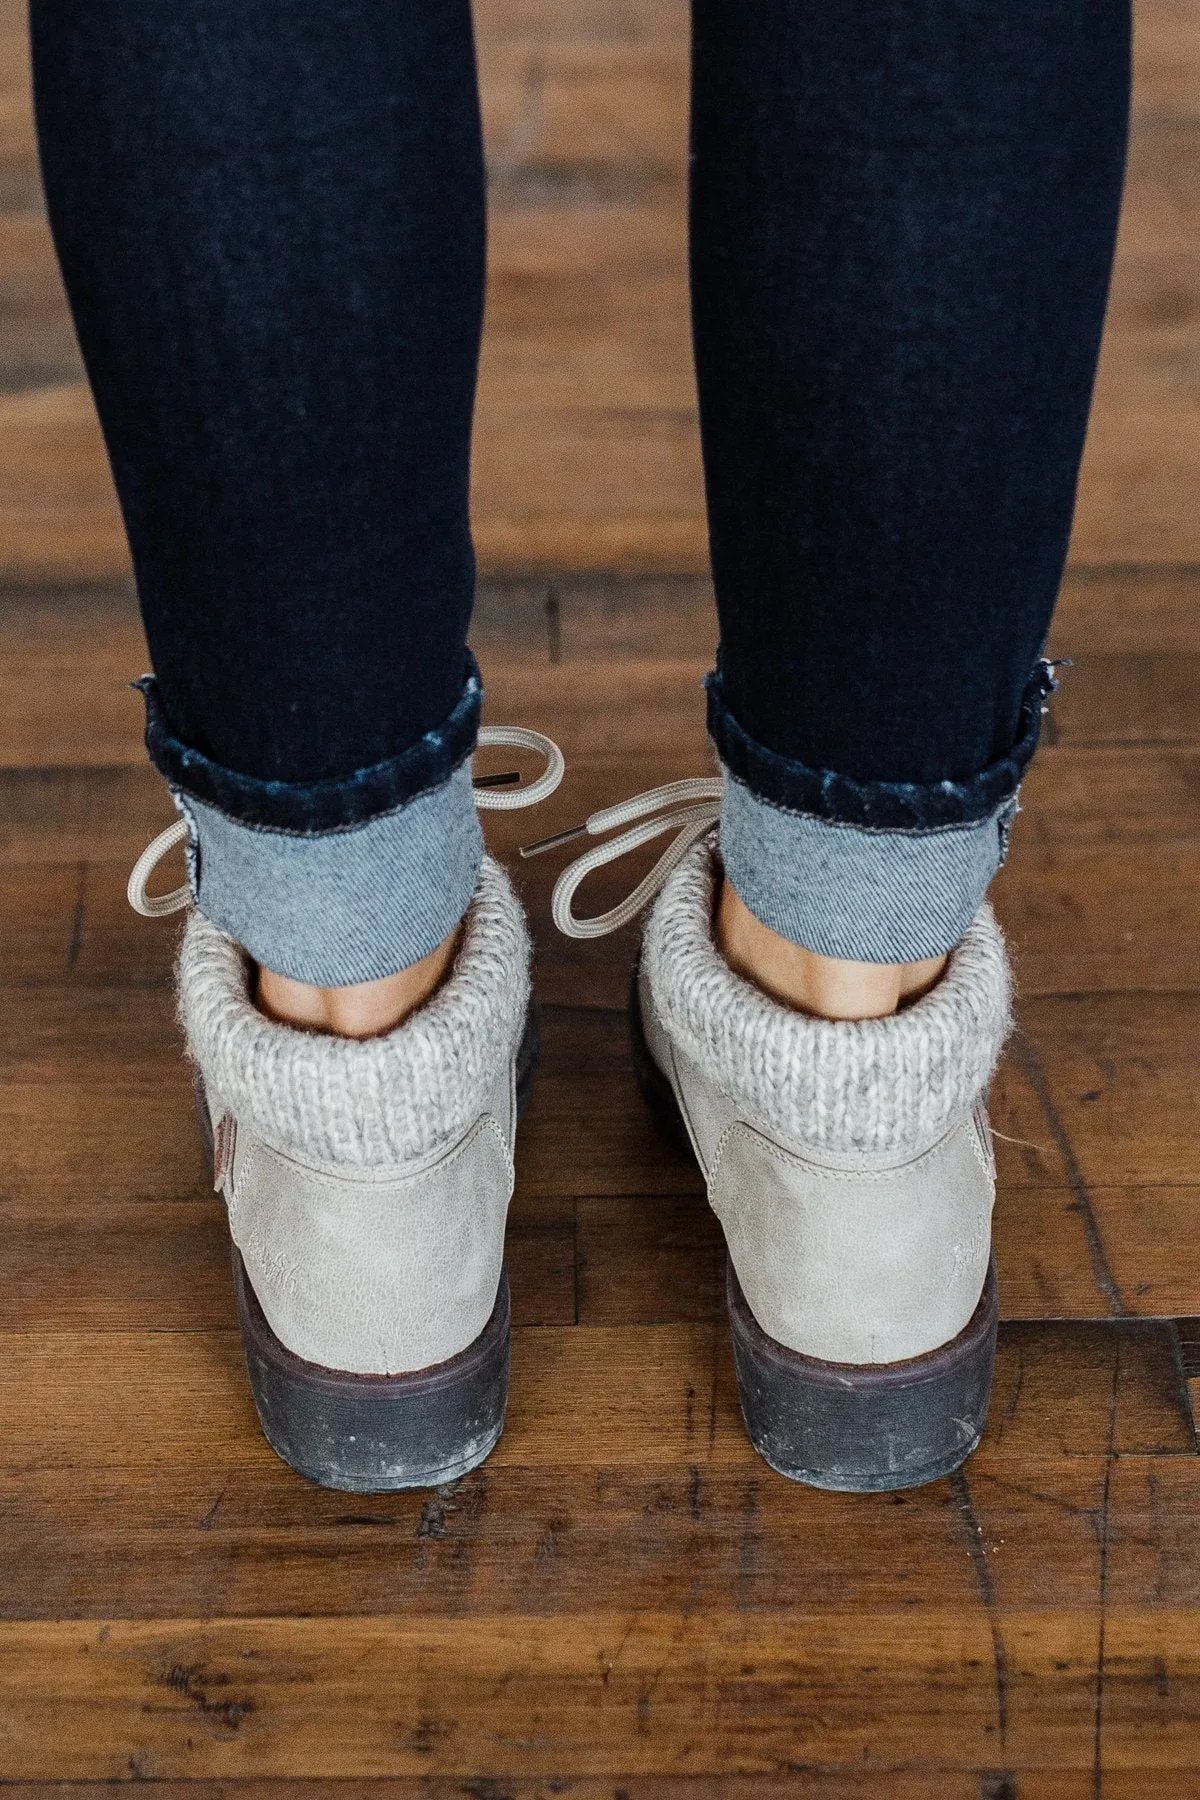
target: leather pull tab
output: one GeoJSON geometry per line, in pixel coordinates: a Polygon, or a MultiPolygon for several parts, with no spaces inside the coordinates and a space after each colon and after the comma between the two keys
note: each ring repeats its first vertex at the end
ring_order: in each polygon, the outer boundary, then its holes
{"type": "Polygon", "coordinates": [[[215,1124],[213,1138],[213,1186],[215,1192],[222,1192],[232,1172],[236,1137],[236,1122],[231,1114],[224,1113],[215,1124]]]}

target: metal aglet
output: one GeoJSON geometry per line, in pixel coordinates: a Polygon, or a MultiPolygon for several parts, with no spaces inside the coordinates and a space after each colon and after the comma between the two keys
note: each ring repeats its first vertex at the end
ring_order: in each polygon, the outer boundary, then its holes
{"type": "Polygon", "coordinates": [[[580,824],[547,837],[532,844],[520,847],[519,856],[523,859],[527,859],[587,835],[587,824],[580,824]]]}
{"type": "Polygon", "coordinates": [[[472,784],[475,789],[493,788],[514,785],[520,781],[520,773],[516,771],[505,772],[474,777],[472,784]]]}

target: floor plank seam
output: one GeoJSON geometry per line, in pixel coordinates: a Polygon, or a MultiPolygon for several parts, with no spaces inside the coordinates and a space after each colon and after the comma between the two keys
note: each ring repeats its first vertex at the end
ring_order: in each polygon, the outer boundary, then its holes
{"type": "Polygon", "coordinates": [[[1024,1030],[1017,1030],[1010,1041],[1011,1052],[1033,1090],[1060,1155],[1082,1222],[1094,1277],[1100,1291],[1105,1298],[1111,1318],[1127,1317],[1127,1310],[1110,1266],[1092,1204],[1090,1192],[1068,1133],[1050,1094],[1044,1071],[1032,1042],[1024,1030]]]}
{"type": "Polygon", "coordinates": [[[1120,1373],[1120,1341],[1118,1337],[1115,1351],[1109,1405],[1108,1433],[1104,1480],[1098,1524],[1098,1590],[1099,1612],[1093,1741],[1092,1800],[1103,1800],[1103,1722],[1106,1640],[1106,1625],[1111,1481],[1115,1455],[1118,1386],[1120,1373]]]}
{"type": "Polygon", "coordinates": [[[992,1643],[998,1731],[1001,1750],[1005,1750],[1008,1721],[1008,1659],[996,1594],[981,1526],[975,1511],[965,1469],[961,1468],[950,1475],[949,1484],[963,1528],[969,1557],[980,1599],[986,1613],[992,1643]]]}

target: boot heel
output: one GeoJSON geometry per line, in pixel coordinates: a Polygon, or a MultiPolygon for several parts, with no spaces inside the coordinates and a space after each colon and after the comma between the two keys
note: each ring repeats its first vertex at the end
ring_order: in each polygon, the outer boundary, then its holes
{"type": "Polygon", "coordinates": [[[363,1493],[433,1487],[455,1480],[481,1464],[495,1446],[503,1428],[509,1376],[510,1306],[507,1272],[502,1270],[494,1311],[482,1333],[464,1351],[442,1363],[405,1375],[365,1375],[327,1369],[296,1356],[281,1343],[267,1322],[236,1248],[233,1253],[233,1280],[247,1370],[264,1435],[281,1458],[309,1480],[326,1487],[363,1493]]]}
{"type": "Polygon", "coordinates": [[[817,1488],[858,1493],[922,1486],[957,1469],[977,1446],[985,1426],[996,1347],[998,1312],[994,1267],[990,1264],[977,1311],[957,1338],[924,1355],[893,1364],[863,1365],[830,1363],[799,1354],[767,1336],[753,1317],[730,1261],[727,1273],[727,1296],[742,1413],[753,1445],[772,1468],[789,1478],[817,1488]]]}

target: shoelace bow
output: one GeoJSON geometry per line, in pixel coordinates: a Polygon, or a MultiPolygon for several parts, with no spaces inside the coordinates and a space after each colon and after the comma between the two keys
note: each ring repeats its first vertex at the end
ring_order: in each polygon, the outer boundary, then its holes
{"type": "MultiPolygon", "coordinates": [[[[535,805],[550,796],[562,782],[566,762],[558,745],[545,734],[519,726],[484,726],[478,733],[478,747],[506,747],[530,750],[546,757],[546,769],[534,781],[522,784],[516,771],[474,777],[475,803],[480,810],[512,811],[535,805]]],[[[158,835],[137,860],[130,874],[127,890],[129,905],[144,917],[162,917],[183,909],[192,901],[188,882],[162,895],[150,896],[146,886],[158,863],[188,836],[188,822],[182,817],[158,835]]]]}

